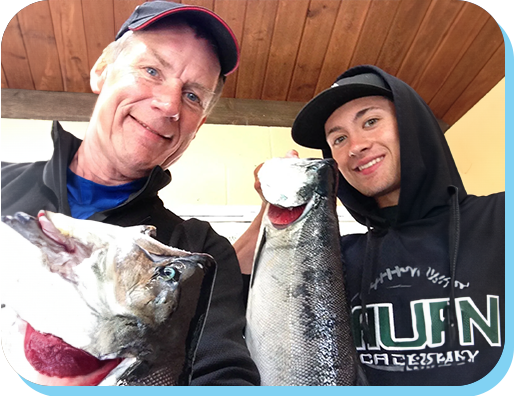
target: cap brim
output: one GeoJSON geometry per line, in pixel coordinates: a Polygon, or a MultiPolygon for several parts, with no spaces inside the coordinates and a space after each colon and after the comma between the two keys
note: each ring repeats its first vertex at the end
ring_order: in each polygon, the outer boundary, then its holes
{"type": "Polygon", "coordinates": [[[292,128],[292,137],[295,142],[305,147],[317,149],[323,149],[329,147],[326,141],[324,125],[333,112],[341,106],[352,100],[367,96],[384,96],[392,99],[392,92],[389,90],[377,85],[358,83],[353,83],[344,85],[333,87],[322,92],[306,104],[301,110],[294,121],[292,128]]]}

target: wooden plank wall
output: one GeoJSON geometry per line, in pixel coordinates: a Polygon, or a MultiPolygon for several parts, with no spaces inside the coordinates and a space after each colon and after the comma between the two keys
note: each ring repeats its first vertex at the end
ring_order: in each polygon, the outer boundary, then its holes
{"type": "MultiPolygon", "coordinates": [[[[304,102],[331,85],[338,75],[351,66],[364,63],[378,65],[412,85],[429,104],[437,116],[452,125],[459,118],[504,76],[504,40],[498,25],[483,9],[469,2],[454,0],[181,0],[186,3],[207,7],[220,14],[232,28],[241,45],[240,69],[228,78],[223,98],[304,102]]],[[[144,0],[45,0],[34,3],[19,12],[8,25],[2,40],[2,88],[46,90],[89,93],[89,71],[105,46],[114,39],[116,32],[130,14],[144,0]]]]}

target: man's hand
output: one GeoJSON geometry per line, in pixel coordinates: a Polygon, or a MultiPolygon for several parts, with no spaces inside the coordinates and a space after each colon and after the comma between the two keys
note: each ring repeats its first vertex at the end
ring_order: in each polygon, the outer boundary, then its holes
{"type": "MultiPolygon", "coordinates": [[[[258,173],[263,164],[263,162],[254,169],[254,179],[255,177],[254,187],[256,191],[262,199],[262,206],[260,211],[249,227],[245,232],[233,245],[238,258],[242,274],[250,274],[252,270],[253,260],[261,223],[266,207],[266,201],[262,193],[261,184],[258,177],[258,173]]],[[[286,153],[285,158],[299,158],[299,155],[297,151],[292,149],[286,153]]]]}
{"type": "MultiPolygon", "coordinates": [[[[258,177],[258,173],[261,168],[263,164],[262,162],[261,164],[256,167],[254,171],[254,179],[255,177],[254,187],[256,191],[261,198],[264,204],[266,201],[262,193],[261,184],[258,177]]],[[[296,150],[292,149],[293,150],[290,150],[286,153],[285,158],[299,158],[299,154],[296,150]]]]}

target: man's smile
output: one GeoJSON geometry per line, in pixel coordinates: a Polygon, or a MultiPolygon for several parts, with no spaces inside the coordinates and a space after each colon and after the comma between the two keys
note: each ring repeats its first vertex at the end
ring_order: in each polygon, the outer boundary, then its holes
{"type": "Polygon", "coordinates": [[[135,116],[130,115],[131,119],[132,118],[138,123],[146,129],[155,135],[159,136],[166,139],[171,139],[173,138],[173,134],[167,135],[165,135],[153,129],[141,121],[134,117],[135,116]]]}
{"type": "Polygon", "coordinates": [[[378,157],[366,163],[355,168],[356,171],[360,172],[371,167],[376,164],[382,161],[385,157],[384,155],[380,157],[378,157]]]}

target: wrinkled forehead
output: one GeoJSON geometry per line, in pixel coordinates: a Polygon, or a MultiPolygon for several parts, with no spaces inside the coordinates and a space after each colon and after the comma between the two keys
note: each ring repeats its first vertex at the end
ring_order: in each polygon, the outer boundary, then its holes
{"type": "Polygon", "coordinates": [[[218,75],[221,71],[221,68],[217,46],[213,38],[199,26],[192,25],[182,20],[174,20],[170,18],[166,18],[151,25],[147,28],[143,30],[127,32],[124,36],[132,33],[133,37],[144,43],[158,42],[163,43],[172,42],[176,40],[180,40],[187,35],[193,37],[198,44],[196,49],[205,53],[206,58],[208,58],[213,67],[218,68],[218,75]]]}

